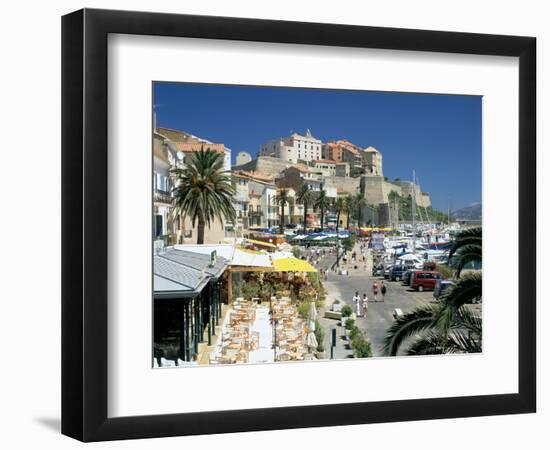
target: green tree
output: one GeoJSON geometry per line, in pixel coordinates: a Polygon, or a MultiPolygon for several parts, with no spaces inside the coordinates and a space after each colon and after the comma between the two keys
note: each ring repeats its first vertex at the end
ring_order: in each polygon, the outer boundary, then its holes
{"type": "Polygon", "coordinates": [[[321,231],[323,231],[324,225],[325,214],[326,210],[330,207],[331,201],[327,195],[325,190],[323,188],[318,194],[314,204],[315,208],[320,210],[320,219],[321,231]]]}
{"type": "Polygon", "coordinates": [[[346,209],[345,200],[341,197],[337,197],[331,206],[333,211],[336,215],[337,219],[336,220],[336,228],[337,234],[339,233],[340,225],[340,221],[341,215],[346,209]]]}
{"type": "Polygon", "coordinates": [[[282,235],[284,233],[285,217],[285,207],[289,202],[289,197],[288,190],[283,188],[278,191],[275,198],[276,204],[280,206],[281,210],[280,219],[280,231],[282,235]]]}
{"type": "Polygon", "coordinates": [[[353,333],[353,335],[350,334],[351,342],[351,347],[353,350],[355,358],[365,358],[372,357],[372,349],[371,344],[362,331],[361,332],[358,328],[357,331],[353,333]]]}
{"type": "Polygon", "coordinates": [[[366,197],[360,193],[355,194],[356,216],[357,217],[355,217],[357,221],[358,227],[362,227],[361,219],[363,215],[362,213],[364,209],[368,206],[368,203],[366,197]]]}
{"type": "Polygon", "coordinates": [[[347,219],[346,228],[349,232],[350,228],[350,218],[356,208],[356,203],[355,196],[351,194],[349,194],[345,197],[344,202],[344,206],[346,213],[347,219]]]}
{"type": "Polygon", "coordinates": [[[311,190],[308,185],[304,183],[301,188],[297,195],[297,199],[298,203],[303,205],[304,209],[303,223],[304,233],[307,229],[307,217],[308,207],[313,203],[314,199],[313,194],[311,190]]]}
{"type": "Polygon", "coordinates": [[[190,218],[193,228],[197,222],[197,244],[204,244],[205,227],[210,225],[216,217],[222,222],[226,220],[234,223],[236,214],[232,201],[235,191],[231,183],[230,177],[224,172],[224,160],[222,154],[214,151],[202,149],[193,154],[191,162],[183,168],[174,169],[176,180],[176,186],[173,190],[174,214],[190,218]]]}

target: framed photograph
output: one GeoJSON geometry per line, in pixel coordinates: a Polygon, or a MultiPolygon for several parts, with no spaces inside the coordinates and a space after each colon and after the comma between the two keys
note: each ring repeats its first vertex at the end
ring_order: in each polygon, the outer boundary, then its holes
{"type": "Polygon", "coordinates": [[[522,413],[536,411],[536,222],[536,70],[536,38],[341,25],[84,9],[62,19],[62,433],[83,441],[94,441],[522,413]]]}

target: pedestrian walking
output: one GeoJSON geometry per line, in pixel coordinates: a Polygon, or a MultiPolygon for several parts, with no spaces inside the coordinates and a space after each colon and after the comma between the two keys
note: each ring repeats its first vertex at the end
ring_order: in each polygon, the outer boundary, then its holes
{"type": "Polygon", "coordinates": [[[366,294],[365,292],[362,299],[363,313],[364,317],[368,316],[367,315],[368,307],[368,298],[366,294]]]}
{"type": "Polygon", "coordinates": [[[375,281],[374,280],[372,287],[373,297],[373,301],[376,302],[378,301],[377,296],[378,298],[378,283],[375,281]]]}
{"type": "Polygon", "coordinates": [[[381,282],[381,287],[380,289],[382,297],[382,302],[384,302],[386,293],[387,291],[386,284],[385,286],[384,281],[381,282]]]}
{"type": "Polygon", "coordinates": [[[357,290],[353,298],[353,302],[355,303],[356,307],[356,314],[359,318],[361,315],[361,306],[359,292],[358,294],[357,290]]]}

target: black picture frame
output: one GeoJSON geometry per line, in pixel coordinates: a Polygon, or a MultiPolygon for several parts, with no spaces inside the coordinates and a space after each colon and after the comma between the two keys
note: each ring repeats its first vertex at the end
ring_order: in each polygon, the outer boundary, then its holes
{"type": "Polygon", "coordinates": [[[329,24],[85,9],[62,17],[62,433],[83,441],[92,441],[342,425],[536,412],[536,43],[536,38],[512,36],[413,30],[329,24]],[[518,294],[519,314],[519,392],[509,394],[257,409],[111,418],[107,416],[108,385],[107,378],[107,276],[108,264],[107,197],[107,38],[110,33],[353,47],[519,57],[519,217],[518,230],[520,238],[518,276],[522,286],[518,294]]]}

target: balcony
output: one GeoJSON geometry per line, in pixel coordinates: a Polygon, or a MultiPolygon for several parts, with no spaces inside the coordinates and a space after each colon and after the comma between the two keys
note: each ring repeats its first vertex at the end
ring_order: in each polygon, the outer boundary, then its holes
{"type": "Polygon", "coordinates": [[[172,197],[170,192],[163,191],[155,189],[153,197],[154,201],[155,202],[159,203],[163,203],[171,205],[172,203],[172,197]]]}

